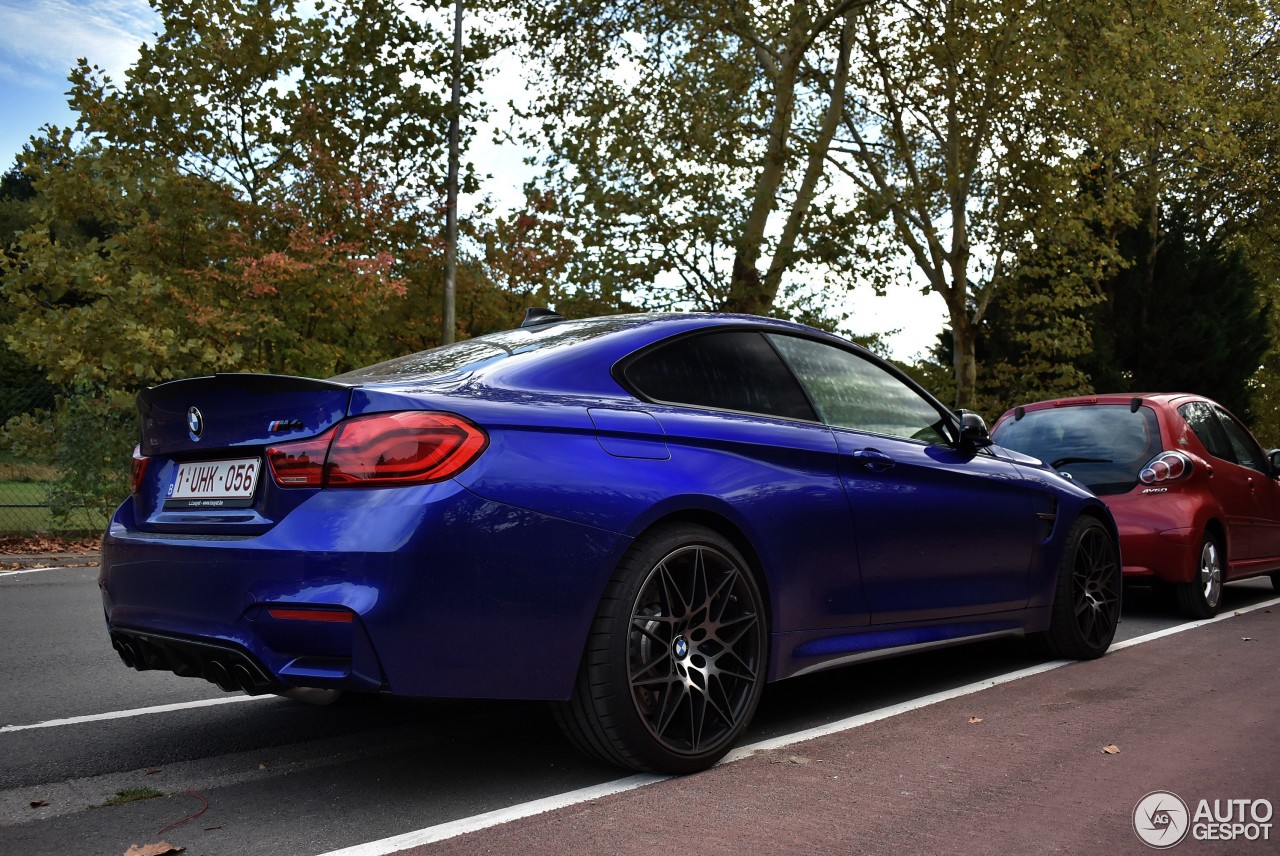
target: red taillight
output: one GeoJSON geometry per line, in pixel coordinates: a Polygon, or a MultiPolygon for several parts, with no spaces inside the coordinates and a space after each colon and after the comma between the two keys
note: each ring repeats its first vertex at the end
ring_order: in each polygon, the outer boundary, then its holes
{"type": "Polygon", "coordinates": [[[266,450],[267,459],[275,482],[284,487],[322,487],[324,482],[324,467],[329,447],[336,429],[331,429],[318,437],[271,447],[266,450]]]}
{"type": "Polygon", "coordinates": [[[140,446],[136,446],[132,453],[131,472],[131,493],[137,494],[140,490],[150,459],[140,453],[140,446]]]}
{"type": "Polygon", "coordinates": [[[1174,451],[1165,451],[1153,458],[1141,471],[1139,475],[1140,481],[1145,484],[1153,484],[1181,479],[1190,475],[1194,467],[1192,460],[1182,452],[1174,451]]]}
{"type": "Polygon", "coordinates": [[[461,417],[438,413],[408,411],[359,417],[342,422],[326,433],[312,439],[270,447],[265,451],[274,480],[283,487],[324,487],[397,486],[425,484],[451,478],[471,463],[487,447],[488,439],[482,430],[461,417]]]}

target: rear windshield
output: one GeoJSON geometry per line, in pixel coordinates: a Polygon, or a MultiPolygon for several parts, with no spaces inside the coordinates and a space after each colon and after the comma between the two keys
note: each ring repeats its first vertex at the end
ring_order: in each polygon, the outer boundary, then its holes
{"type": "Polygon", "coordinates": [[[562,322],[529,328],[516,329],[490,334],[393,359],[335,376],[329,380],[346,383],[372,383],[430,379],[477,370],[488,364],[517,355],[550,348],[564,347],[634,325],[637,321],[637,316],[614,316],[614,317],[562,322]]]}
{"type": "Polygon", "coordinates": [[[1139,472],[1162,448],[1156,414],[1151,408],[1141,407],[1135,412],[1127,405],[1073,406],[1027,412],[1021,420],[1008,420],[1000,425],[993,436],[995,442],[1007,448],[1036,457],[1087,485],[1098,495],[1127,492],[1137,485],[1139,472]]]}

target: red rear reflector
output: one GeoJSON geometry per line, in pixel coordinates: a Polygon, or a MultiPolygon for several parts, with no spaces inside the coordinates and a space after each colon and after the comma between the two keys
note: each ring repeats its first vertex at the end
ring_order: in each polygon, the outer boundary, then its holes
{"type": "Polygon", "coordinates": [[[149,463],[149,458],[141,454],[140,450],[140,446],[135,446],[132,456],[131,473],[131,492],[136,495],[139,491],[149,463]]]}
{"type": "Polygon", "coordinates": [[[274,479],[281,487],[372,487],[418,485],[450,479],[475,460],[488,444],[488,437],[481,429],[459,416],[421,411],[373,414],[346,420],[319,437],[269,447],[265,452],[274,479]]]}
{"type": "Polygon", "coordinates": [[[354,617],[352,612],[341,610],[290,608],[270,608],[266,611],[273,618],[281,620],[290,620],[337,623],[351,623],[354,617]]]}

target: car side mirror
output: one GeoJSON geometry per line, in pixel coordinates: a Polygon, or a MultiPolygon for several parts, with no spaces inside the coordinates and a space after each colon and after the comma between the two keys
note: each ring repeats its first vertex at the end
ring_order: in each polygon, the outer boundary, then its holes
{"type": "Polygon", "coordinates": [[[1272,449],[1267,454],[1271,470],[1272,477],[1280,477],[1280,449],[1272,449]]]}
{"type": "Polygon", "coordinates": [[[961,410],[956,412],[960,418],[960,432],[959,443],[961,447],[980,448],[992,445],[987,426],[983,418],[977,413],[965,410],[961,410]]]}

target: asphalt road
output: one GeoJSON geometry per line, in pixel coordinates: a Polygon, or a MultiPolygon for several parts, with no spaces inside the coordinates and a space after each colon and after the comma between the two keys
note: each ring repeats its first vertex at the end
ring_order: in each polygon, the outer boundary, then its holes
{"type": "MultiPolygon", "coordinates": [[[[241,700],[198,680],[126,670],[105,641],[93,567],[0,574],[0,854],[123,854],[132,845],[168,841],[193,854],[319,854],[618,780],[627,774],[583,759],[564,743],[544,706],[538,704],[349,698],[329,707],[312,707],[277,698],[241,700]],[[136,788],[158,796],[108,806],[116,794],[136,788]],[[188,703],[232,701],[191,708],[188,703]],[[168,704],[175,709],[140,712],[168,704]]],[[[1035,665],[1041,661],[1015,640],[963,647],[794,679],[768,688],[747,743],[755,743],[1035,665]]],[[[1166,601],[1140,594],[1129,598],[1119,638],[1131,638],[1178,623],[1166,601]]],[[[1275,597],[1268,583],[1229,585],[1225,601],[1228,610],[1275,597]]],[[[659,792],[678,783],[669,781],[645,790],[659,792]]]]}

